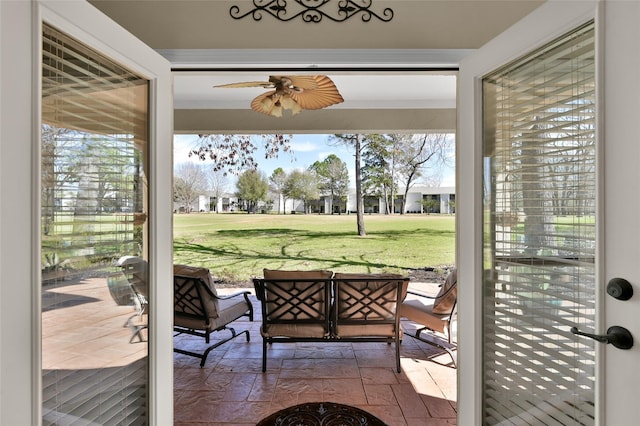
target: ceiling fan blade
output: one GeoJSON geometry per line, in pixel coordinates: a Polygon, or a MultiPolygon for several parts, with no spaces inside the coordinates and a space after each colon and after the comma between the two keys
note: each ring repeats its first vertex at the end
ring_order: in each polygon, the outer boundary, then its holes
{"type": "Polygon", "coordinates": [[[311,76],[316,86],[307,90],[304,86],[296,86],[304,89],[300,91],[292,91],[291,96],[303,109],[313,110],[316,109],[320,109],[343,102],[344,100],[332,80],[326,76],[311,76]]]}
{"type": "Polygon", "coordinates": [[[215,88],[245,88],[254,87],[273,88],[275,84],[271,82],[259,81],[254,81],[252,82],[246,82],[234,83],[212,86],[215,88]]]}

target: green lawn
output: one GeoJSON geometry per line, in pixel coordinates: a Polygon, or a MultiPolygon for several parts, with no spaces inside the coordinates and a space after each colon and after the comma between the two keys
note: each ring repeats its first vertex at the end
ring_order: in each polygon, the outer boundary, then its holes
{"type": "Polygon", "coordinates": [[[229,280],[246,280],[253,276],[262,276],[262,268],[283,269],[309,269],[322,268],[345,272],[387,272],[406,273],[406,269],[453,264],[455,257],[455,220],[454,216],[426,215],[365,215],[366,238],[357,236],[355,215],[277,215],[247,214],[174,214],[174,262],[208,267],[214,275],[229,280]]]}

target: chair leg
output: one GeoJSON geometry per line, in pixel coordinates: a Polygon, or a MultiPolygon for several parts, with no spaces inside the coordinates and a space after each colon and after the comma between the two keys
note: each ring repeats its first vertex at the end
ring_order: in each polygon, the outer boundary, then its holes
{"type": "MultiPolygon", "coordinates": [[[[452,360],[454,368],[457,368],[457,364],[456,360],[455,355],[452,350],[444,345],[440,344],[437,342],[426,339],[420,336],[423,331],[429,329],[425,327],[416,330],[415,335],[405,332],[403,333],[423,342],[443,350],[447,352],[450,356],[452,360]]],[[[449,340],[450,343],[450,337],[449,340]]]]}
{"type": "Polygon", "coordinates": [[[137,336],[138,340],[138,343],[143,342],[145,341],[141,333],[143,330],[148,329],[148,325],[140,325],[134,326],[136,325],[131,325],[130,327],[132,330],[132,335],[130,339],[129,343],[134,343],[134,340],[137,336]]]}
{"type": "Polygon", "coordinates": [[[141,333],[143,329],[148,329],[148,325],[144,324],[134,324],[134,318],[137,318],[141,323],[143,315],[146,313],[146,304],[140,303],[136,298],[135,308],[136,312],[127,319],[123,326],[123,327],[131,329],[132,333],[129,343],[133,343],[137,336],[139,342],[143,342],[145,341],[141,333]]]}
{"type": "Polygon", "coordinates": [[[144,313],[143,311],[134,314],[128,318],[123,327],[127,328],[127,327],[131,330],[132,334],[129,343],[134,343],[134,341],[137,337],[139,343],[145,341],[141,333],[143,330],[148,329],[148,325],[143,323],[142,322],[142,317],[144,313]],[[136,317],[139,323],[135,324],[134,320],[136,317]]]}
{"type": "MultiPolygon", "coordinates": [[[[250,340],[250,335],[248,330],[244,330],[237,334],[234,328],[228,327],[223,327],[231,332],[232,336],[217,342],[213,345],[209,346],[202,354],[174,347],[174,352],[195,357],[201,359],[200,365],[201,369],[205,365],[207,357],[212,350],[233,339],[245,333],[247,342],[251,341],[250,340]]],[[[174,330],[179,334],[184,331],[178,329],[174,330]]],[[[216,330],[221,331],[222,329],[216,330]]]]}
{"type": "Polygon", "coordinates": [[[267,339],[263,337],[263,344],[262,363],[262,372],[266,372],[267,364],[267,339]]]}

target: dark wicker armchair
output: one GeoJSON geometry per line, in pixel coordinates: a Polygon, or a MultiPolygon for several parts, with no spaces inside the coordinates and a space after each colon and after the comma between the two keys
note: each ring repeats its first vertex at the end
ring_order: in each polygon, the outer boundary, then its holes
{"type": "Polygon", "coordinates": [[[213,332],[227,330],[231,331],[231,336],[206,347],[201,354],[190,350],[174,347],[175,352],[199,358],[201,359],[200,366],[204,366],[208,355],[212,350],[242,334],[246,334],[246,340],[250,342],[250,334],[248,330],[237,331],[228,324],[244,316],[253,322],[253,307],[249,299],[250,291],[244,291],[226,296],[218,296],[216,292],[208,269],[174,264],[174,330],[177,334],[188,334],[204,338],[206,344],[210,344],[210,337],[213,332]]]}

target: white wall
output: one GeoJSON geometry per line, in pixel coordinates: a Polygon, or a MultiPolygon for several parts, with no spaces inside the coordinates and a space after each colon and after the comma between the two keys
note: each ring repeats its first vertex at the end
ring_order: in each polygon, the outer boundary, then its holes
{"type": "Polygon", "coordinates": [[[35,268],[31,261],[38,238],[32,231],[33,215],[35,205],[30,195],[33,179],[32,99],[34,95],[30,77],[32,70],[32,26],[30,2],[0,1],[0,332],[0,425],[27,425],[32,423],[33,403],[38,378],[33,374],[32,362],[37,346],[32,331],[36,324],[38,305],[34,305],[32,295],[37,277],[35,268]]]}
{"type": "Polygon", "coordinates": [[[422,192],[408,192],[405,207],[405,212],[422,212],[422,192]]]}
{"type": "Polygon", "coordinates": [[[210,197],[208,196],[199,196],[198,200],[198,204],[197,211],[200,212],[208,212],[211,210],[210,201],[210,197]]]}

